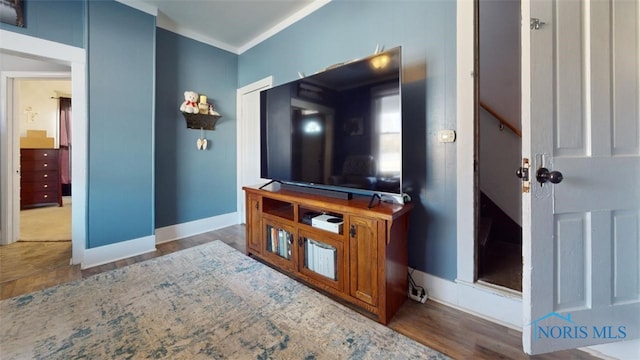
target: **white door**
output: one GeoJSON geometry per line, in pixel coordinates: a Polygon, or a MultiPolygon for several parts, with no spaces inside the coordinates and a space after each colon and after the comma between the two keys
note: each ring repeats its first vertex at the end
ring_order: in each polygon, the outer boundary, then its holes
{"type": "Polygon", "coordinates": [[[238,146],[237,150],[238,172],[238,184],[237,205],[240,224],[246,222],[246,213],[244,197],[242,186],[249,185],[255,185],[261,182],[260,171],[260,91],[271,87],[273,82],[272,76],[264,79],[248,85],[242,88],[237,90],[237,98],[238,106],[237,110],[238,120],[237,133],[238,146]]]}
{"type": "Polygon", "coordinates": [[[640,6],[638,0],[588,1],[573,0],[537,1],[523,1],[523,146],[523,156],[531,161],[531,191],[523,195],[524,272],[523,287],[523,345],[526,352],[532,354],[640,338],[640,6]],[[537,181],[536,175],[540,168],[547,168],[553,178],[559,171],[563,176],[562,182],[555,184],[537,181]],[[545,23],[530,27],[529,18],[536,18],[545,23]]]}

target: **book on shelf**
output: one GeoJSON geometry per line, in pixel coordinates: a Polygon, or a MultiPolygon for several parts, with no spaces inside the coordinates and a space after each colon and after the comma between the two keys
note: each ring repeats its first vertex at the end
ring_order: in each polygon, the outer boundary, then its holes
{"type": "Polygon", "coordinates": [[[308,269],[328,278],[336,280],[336,271],[335,267],[336,259],[336,248],[330,245],[322,243],[312,239],[307,239],[307,245],[306,250],[307,254],[307,267],[308,269]]]}

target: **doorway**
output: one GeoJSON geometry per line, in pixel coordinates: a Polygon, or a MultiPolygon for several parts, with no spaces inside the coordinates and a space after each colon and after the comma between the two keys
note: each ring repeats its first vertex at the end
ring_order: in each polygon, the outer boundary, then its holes
{"type": "Polygon", "coordinates": [[[242,224],[246,221],[245,197],[242,187],[246,185],[253,185],[266,181],[260,177],[260,92],[271,87],[273,83],[273,77],[270,76],[243,87],[237,90],[237,112],[238,116],[237,129],[237,170],[238,174],[237,195],[238,222],[242,224]]]}
{"type": "Polygon", "coordinates": [[[13,121],[9,121],[20,110],[15,108],[13,97],[13,84],[15,78],[52,77],[60,77],[60,73],[65,73],[67,78],[71,79],[71,93],[74,113],[71,126],[75,135],[71,165],[74,181],[72,219],[71,264],[81,264],[83,260],[86,240],[87,166],[87,146],[86,53],[84,49],[40,39],[0,29],[0,35],[3,40],[0,46],[1,67],[0,72],[0,89],[3,95],[0,99],[0,104],[3,110],[0,114],[0,174],[2,179],[0,193],[0,244],[6,245],[16,242],[19,236],[20,188],[20,162],[18,150],[20,138],[13,121]]]}
{"type": "Polygon", "coordinates": [[[520,0],[477,0],[477,71],[478,75],[477,94],[477,116],[476,121],[478,174],[476,192],[476,249],[477,253],[476,280],[482,283],[494,285],[518,292],[522,292],[522,214],[520,181],[515,175],[515,169],[519,168],[522,144],[521,138],[520,39],[520,0]]]}
{"type": "Polygon", "coordinates": [[[62,73],[59,77],[51,76],[44,78],[14,78],[14,94],[15,108],[13,120],[15,129],[19,132],[20,142],[18,150],[14,145],[14,151],[19,151],[21,160],[20,183],[20,232],[18,240],[25,242],[69,242],[69,259],[71,252],[71,173],[70,169],[71,161],[70,151],[71,143],[71,81],[69,73],[62,73]]]}
{"type": "MultiPolygon", "coordinates": [[[[71,86],[70,69],[67,65],[64,72],[28,72],[11,74],[7,81],[7,94],[11,104],[7,120],[12,130],[9,136],[17,140],[5,149],[12,159],[19,158],[18,180],[14,184],[13,196],[19,195],[19,211],[15,223],[16,242],[2,246],[0,253],[2,264],[0,268],[0,279],[3,284],[70,266],[72,256],[71,193],[63,194],[61,183],[70,183],[70,155],[67,150],[70,143],[70,108],[71,86]]],[[[10,63],[23,61],[21,57],[3,55],[3,59],[10,63]]],[[[54,70],[59,67],[54,65],[50,68],[54,70]]],[[[49,66],[44,62],[42,67],[49,66]]]]}

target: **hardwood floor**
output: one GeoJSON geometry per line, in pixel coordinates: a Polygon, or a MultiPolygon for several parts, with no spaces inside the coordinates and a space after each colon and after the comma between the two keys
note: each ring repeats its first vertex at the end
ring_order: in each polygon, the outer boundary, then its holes
{"type": "MultiPolygon", "coordinates": [[[[545,355],[529,356],[522,352],[520,332],[501,326],[430,300],[423,304],[408,300],[390,322],[389,327],[415,340],[456,359],[598,359],[579,350],[557,352],[545,355]]],[[[0,274],[0,300],[28,293],[62,283],[82,279],[97,274],[216,240],[220,240],[245,253],[245,228],[242,224],[158,245],[156,251],[81,271],[79,266],[62,265],[55,251],[44,252],[38,260],[42,269],[34,273],[29,273],[20,278],[0,274]]],[[[17,243],[11,245],[0,247],[0,259],[3,263],[1,270],[5,271],[4,262],[12,258],[11,267],[21,266],[15,258],[30,253],[28,247],[22,245],[30,243],[17,243]]]]}

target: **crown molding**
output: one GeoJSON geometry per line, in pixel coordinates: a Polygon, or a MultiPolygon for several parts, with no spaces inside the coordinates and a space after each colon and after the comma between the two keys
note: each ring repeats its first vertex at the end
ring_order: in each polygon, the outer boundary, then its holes
{"type": "Polygon", "coordinates": [[[156,26],[180,35],[206,44],[238,55],[238,48],[229,44],[225,43],[213,38],[183,27],[175,23],[165,15],[160,12],[157,17],[156,22],[156,26]]]}
{"type": "Polygon", "coordinates": [[[178,25],[162,13],[158,11],[158,8],[138,0],[116,0],[116,1],[128,6],[152,15],[156,17],[156,26],[174,33],[238,55],[242,54],[246,51],[271,37],[331,2],[333,0],[316,0],[311,3],[277,24],[263,33],[239,47],[234,46],[218,40],[212,37],[199,33],[187,28],[178,25]]]}
{"type": "Polygon", "coordinates": [[[317,0],[298,11],[276,25],[238,48],[237,54],[241,54],[278,33],[324,6],[333,0],[317,0]]]}
{"type": "Polygon", "coordinates": [[[125,5],[136,9],[154,16],[158,16],[158,11],[157,7],[151,5],[138,0],[116,0],[116,1],[125,5]]]}

